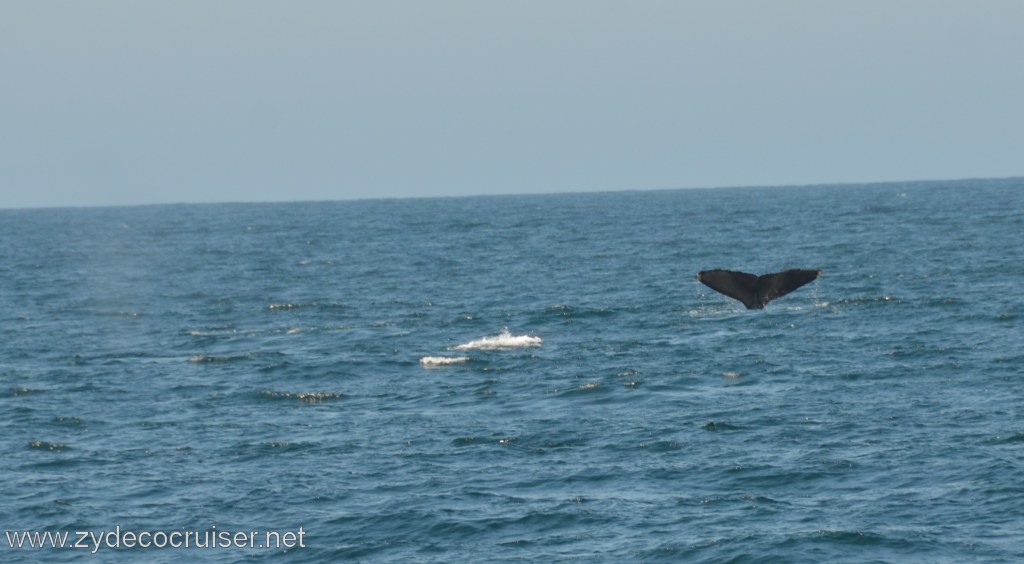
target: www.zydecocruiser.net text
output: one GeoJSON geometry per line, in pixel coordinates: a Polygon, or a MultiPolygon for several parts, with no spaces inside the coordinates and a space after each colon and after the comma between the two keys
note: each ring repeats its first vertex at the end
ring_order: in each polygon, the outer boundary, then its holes
{"type": "Polygon", "coordinates": [[[205,531],[176,530],[170,531],[155,530],[137,531],[124,529],[119,525],[112,530],[94,531],[4,531],[8,548],[15,549],[69,549],[88,550],[94,554],[103,549],[165,548],[180,549],[282,549],[305,548],[305,530],[301,527],[293,531],[260,531],[256,530],[242,531],[217,530],[216,525],[205,531]]]}

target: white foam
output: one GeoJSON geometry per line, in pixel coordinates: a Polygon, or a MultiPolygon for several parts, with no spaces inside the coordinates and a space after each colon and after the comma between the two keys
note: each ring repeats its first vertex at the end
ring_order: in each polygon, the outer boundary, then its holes
{"type": "Polygon", "coordinates": [[[426,367],[433,367],[444,366],[452,364],[469,362],[470,358],[466,356],[455,357],[435,356],[425,356],[420,359],[420,364],[426,367]]]}
{"type": "Polygon", "coordinates": [[[499,335],[491,337],[485,337],[452,347],[455,350],[494,350],[515,348],[540,346],[543,342],[540,337],[528,335],[512,335],[507,329],[502,331],[499,335]]]}

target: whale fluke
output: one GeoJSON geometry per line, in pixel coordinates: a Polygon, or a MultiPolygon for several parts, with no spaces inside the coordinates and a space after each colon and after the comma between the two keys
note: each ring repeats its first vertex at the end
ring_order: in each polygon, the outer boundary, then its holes
{"type": "Polygon", "coordinates": [[[763,309],[768,302],[785,295],[818,278],[821,274],[821,270],[792,269],[777,273],[766,274],[759,276],[742,272],[717,269],[697,272],[696,279],[716,291],[741,302],[749,309],[763,309]]]}

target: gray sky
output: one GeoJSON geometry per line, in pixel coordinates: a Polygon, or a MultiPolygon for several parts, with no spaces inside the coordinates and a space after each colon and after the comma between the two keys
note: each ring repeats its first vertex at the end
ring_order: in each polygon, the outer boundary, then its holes
{"type": "Polygon", "coordinates": [[[1017,176],[1024,174],[1024,2],[1016,0],[658,1],[545,0],[541,1],[109,1],[67,2],[0,0],[0,207],[133,204],[171,202],[327,200],[356,198],[613,190],[1017,176]]]}

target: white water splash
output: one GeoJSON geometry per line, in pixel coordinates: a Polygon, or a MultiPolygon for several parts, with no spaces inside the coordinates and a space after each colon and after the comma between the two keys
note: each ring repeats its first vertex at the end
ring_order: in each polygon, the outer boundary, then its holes
{"type": "Polygon", "coordinates": [[[455,357],[435,356],[427,356],[420,358],[420,364],[425,367],[437,367],[460,363],[468,362],[470,358],[466,356],[455,357]]]}
{"type": "Polygon", "coordinates": [[[483,337],[451,348],[455,350],[495,350],[515,348],[540,346],[543,342],[540,337],[528,335],[512,335],[507,329],[502,331],[499,335],[491,337],[483,337]]]}

